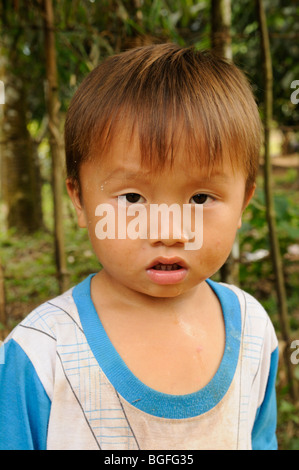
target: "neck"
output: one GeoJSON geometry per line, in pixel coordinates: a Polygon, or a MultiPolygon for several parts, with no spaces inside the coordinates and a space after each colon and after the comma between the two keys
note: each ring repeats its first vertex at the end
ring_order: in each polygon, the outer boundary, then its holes
{"type": "Polygon", "coordinates": [[[133,290],[123,285],[115,285],[114,280],[110,278],[109,274],[103,269],[92,279],[92,295],[93,299],[97,304],[97,299],[101,299],[101,303],[107,304],[107,301],[119,310],[130,310],[131,314],[135,311],[140,315],[142,306],[142,314],[159,315],[165,315],[185,311],[188,306],[197,304],[200,308],[204,308],[210,301],[212,291],[205,281],[195,286],[186,292],[180,293],[180,291],[170,297],[157,297],[133,290]]]}

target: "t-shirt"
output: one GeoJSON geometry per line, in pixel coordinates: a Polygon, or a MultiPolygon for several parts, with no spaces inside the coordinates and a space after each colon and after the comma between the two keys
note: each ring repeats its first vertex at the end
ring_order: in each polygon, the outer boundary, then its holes
{"type": "Polygon", "coordinates": [[[159,392],[145,385],[132,373],[114,347],[103,327],[92,301],[90,293],[91,274],[82,282],[65,293],[43,304],[29,314],[12,332],[5,341],[0,368],[0,449],[21,450],[33,449],[38,450],[198,450],[276,449],[276,401],[275,386],[278,358],[278,345],[273,326],[265,310],[253,297],[236,287],[207,280],[220,302],[224,318],[226,336],[224,353],[217,372],[206,386],[194,393],[183,395],[172,395],[159,392]]]}

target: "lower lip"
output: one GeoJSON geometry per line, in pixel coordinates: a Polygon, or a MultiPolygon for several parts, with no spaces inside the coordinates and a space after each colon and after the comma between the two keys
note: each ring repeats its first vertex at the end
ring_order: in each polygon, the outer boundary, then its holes
{"type": "Polygon", "coordinates": [[[150,280],[157,284],[162,285],[169,285],[178,283],[184,280],[187,274],[187,269],[183,268],[182,268],[178,270],[170,271],[166,271],[158,270],[150,268],[146,270],[148,277],[149,275],[150,280]]]}

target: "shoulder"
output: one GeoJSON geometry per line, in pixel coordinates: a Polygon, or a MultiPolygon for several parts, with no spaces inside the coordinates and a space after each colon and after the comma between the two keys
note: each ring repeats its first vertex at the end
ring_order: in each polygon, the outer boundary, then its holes
{"type": "Polygon", "coordinates": [[[277,347],[277,341],[274,329],[270,317],[261,303],[250,294],[242,289],[234,285],[208,280],[208,282],[215,292],[223,306],[225,306],[227,315],[236,317],[234,319],[240,319],[242,331],[249,335],[254,336],[255,334],[258,336],[270,335],[274,341],[273,346],[277,347]]]}
{"type": "Polygon", "coordinates": [[[222,283],[218,284],[228,289],[234,293],[238,298],[242,308],[246,308],[250,313],[255,312],[259,314],[263,317],[268,317],[268,315],[261,303],[254,297],[250,294],[244,290],[234,285],[222,283]]]}
{"type": "Polygon", "coordinates": [[[60,329],[66,325],[78,325],[80,328],[80,320],[77,308],[72,294],[73,288],[60,295],[45,302],[36,308],[23,319],[12,331],[6,339],[5,343],[12,339],[26,348],[26,336],[30,337],[30,345],[32,346],[36,341],[42,343],[49,342],[56,342],[58,338],[60,329]]]}
{"type": "Polygon", "coordinates": [[[57,345],[61,340],[61,327],[78,321],[78,316],[72,296],[71,290],[64,294],[44,303],[35,309],[18,325],[14,329],[6,339],[4,343],[4,360],[0,368],[0,380],[1,384],[0,391],[0,449],[45,449],[47,441],[47,432],[51,406],[53,400],[55,383],[57,383],[57,345]]]}
{"type": "Polygon", "coordinates": [[[56,363],[57,344],[63,342],[65,334],[73,328],[80,328],[80,321],[77,309],[72,294],[72,288],[69,291],[42,304],[32,311],[23,321],[18,324],[5,340],[5,362],[8,364],[15,364],[19,361],[24,363],[25,357],[27,362],[32,365],[35,372],[40,379],[50,399],[52,394],[56,363]]]}
{"type": "Polygon", "coordinates": [[[63,294],[47,301],[36,308],[20,323],[12,333],[12,336],[18,336],[20,330],[29,329],[49,337],[53,339],[57,339],[57,330],[61,324],[64,324],[65,322],[76,323],[80,322],[78,312],[72,294],[73,288],[63,294]]]}
{"type": "Polygon", "coordinates": [[[223,284],[224,287],[237,296],[240,307],[242,326],[242,332],[240,340],[240,355],[241,377],[243,390],[246,396],[251,396],[251,402],[254,416],[259,408],[263,404],[264,409],[267,408],[275,422],[275,382],[277,373],[279,353],[278,348],[278,342],[274,327],[270,317],[260,302],[247,292],[235,286],[223,284]]]}
{"type": "Polygon", "coordinates": [[[237,287],[230,285],[226,287],[235,293],[239,299],[241,312],[242,324],[241,349],[241,356],[243,367],[243,372],[249,373],[250,377],[253,378],[253,383],[250,387],[256,388],[257,403],[260,405],[264,399],[269,382],[274,391],[275,385],[275,379],[277,372],[279,352],[278,347],[278,342],[274,327],[269,315],[259,301],[258,301],[250,294],[237,287]]]}
{"type": "Polygon", "coordinates": [[[269,342],[270,348],[273,351],[278,345],[276,334],[270,317],[261,303],[250,294],[237,286],[221,283],[220,284],[228,289],[236,295],[238,299],[240,307],[242,319],[242,324],[243,334],[248,338],[254,338],[269,342]]]}

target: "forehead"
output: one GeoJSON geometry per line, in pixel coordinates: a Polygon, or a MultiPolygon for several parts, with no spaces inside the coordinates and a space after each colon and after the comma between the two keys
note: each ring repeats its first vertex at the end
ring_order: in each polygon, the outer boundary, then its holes
{"type": "Polygon", "coordinates": [[[140,181],[149,182],[158,179],[160,175],[172,175],[176,178],[183,178],[189,180],[190,184],[199,179],[208,178],[212,176],[220,180],[224,180],[239,170],[232,165],[229,156],[226,158],[222,155],[218,160],[210,161],[204,143],[200,146],[190,147],[186,138],[183,133],[179,133],[180,137],[173,145],[169,144],[169,150],[162,160],[159,155],[153,154],[150,159],[142,148],[138,132],[129,132],[128,129],[123,129],[110,142],[104,151],[95,149],[89,161],[96,167],[100,175],[107,180],[113,181],[120,180],[126,180],[140,182],[140,181]]]}
{"type": "MultiPolygon", "coordinates": [[[[94,129],[89,145],[88,158],[99,159],[104,166],[106,161],[131,159],[140,160],[142,167],[151,169],[152,173],[158,172],[166,168],[171,168],[174,163],[192,167],[205,167],[209,172],[229,161],[233,170],[237,171],[241,170],[247,179],[249,172],[249,165],[250,153],[237,131],[234,127],[237,121],[231,118],[231,123],[225,124],[229,119],[230,114],[221,116],[215,111],[202,110],[198,104],[188,111],[182,104],[182,109],[172,109],[169,104],[162,110],[157,108],[155,113],[153,103],[142,109],[136,108],[133,104],[121,107],[106,121],[104,126],[94,129]]],[[[207,109],[207,103],[204,104],[207,109]]]]}

